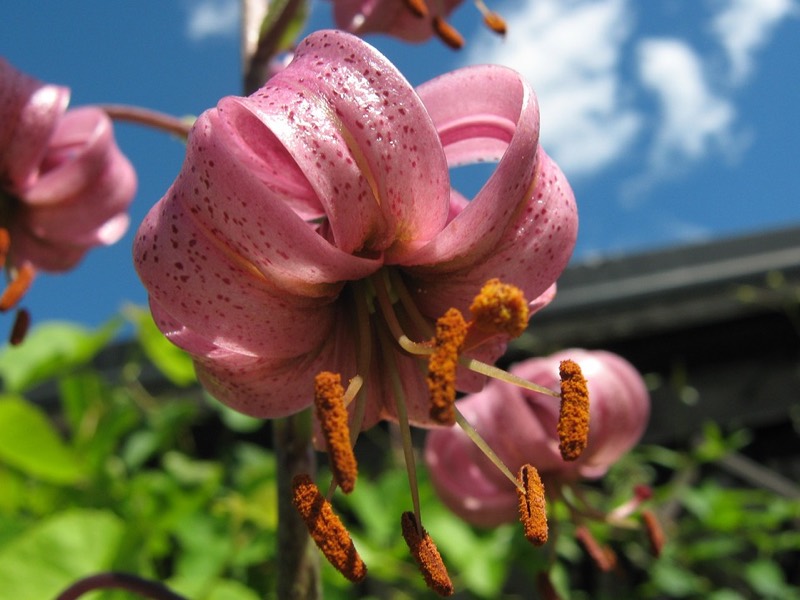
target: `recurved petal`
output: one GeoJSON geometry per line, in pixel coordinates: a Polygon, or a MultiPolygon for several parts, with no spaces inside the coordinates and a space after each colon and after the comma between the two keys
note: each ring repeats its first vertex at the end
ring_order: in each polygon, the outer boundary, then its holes
{"type": "MultiPolygon", "coordinates": [[[[566,266],[572,253],[577,235],[577,212],[573,193],[564,175],[540,147],[537,152],[535,179],[526,194],[527,200],[495,241],[492,253],[480,257],[472,263],[458,265],[462,261],[453,261],[408,269],[417,284],[410,288],[418,291],[417,301],[426,313],[437,314],[454,305],[463,310],[485,281],[494,277],[519,287],[534,304],[547,295],[550,288],[566,266]]],[[[468,207],[453,223],[467,212],[468,207]]]]}
{"type": "Polygon", "coordinates": [[[316,286],[316,297],[293,295],[277,287],[254,266],[200,225],[184,207],[177,192],[170,192],[168,199],[157,204],[146,217],[137,233],[134,245],[134,260],[138,273],[148,290],[153,304],[157,306],[175,322],[187,328],[216,347],[244,355],[259,356],[269,361],[291,359],[318,350],[333,325],[332,306],[342,284],[330,284],[324,288],[316,286]]]}
{"type": "Polygon", "coordinates": [[[386,251],[396,257],[418,247],[438,233],[444,226],[449,208],[449,178],[447,165],[434,125],[416,92],[394,66],[376,50],[355,36],[339,31],[322,31],[311,35],[298,46],[293,62],[250,99],[272,131],[288,150],[323,204],[336,246],[347,252],[386,251]]]}
{"type": "Polygon", "coordinates": [[[529,198],[535,175],[535,161],[539,130],[539,113],[535,95],[518,73],[503,67],[485,65],[465,68],[445,74],[422,85],[417,90],[433,120],[444,147],[448,162],[452,166],[484,160],[500,160],[496,169],[472,201],[430,243],[404,261],[405,265],[434,267],[438,273],[451,272],[471,266],[493,252],[499,241],[529,198]]]}
{"type": "Polygon", "coordinates": [[[4,59],[0,57],[0,182],[11,189],[16,195],[22,195],[38,174],[38,165],[45,150],[47,141],[60,117],[66,109],[69,99],[69,88],[43,83],[17,70],[4,59]]]}
{"type": "Polygon", "coordinates": [[[381,266],[378,260],[353,256],[335,247],[297,212],[297,205],[286,201],[286,197],[294,197],[303,186],[302,177],[296,170],[282,176],[272,177],[293,164],[285,159],[285,152],[267,127],[248,110],[243,110],[238,98],[229,98],[219,103],[224,110],[206,111],[197,121],[190,135],[184,167],[169,192],[149,214],[147,223],[153,233],[171,237],[172,227],[180,227],[182,221],[191,221],[196,235],[208,238],[205,243],[216,246],[232,259],[258,271],[273,288],[284,289],[288,295],[329,296],[331,286],[343,281],[363,278],[381,266]]]}

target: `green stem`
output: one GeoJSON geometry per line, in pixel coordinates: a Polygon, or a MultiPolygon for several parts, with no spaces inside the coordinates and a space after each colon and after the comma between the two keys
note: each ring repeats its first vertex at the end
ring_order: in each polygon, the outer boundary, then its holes
{"type": "Polygon", "coordinates": [[[314,476],[316,469],[315,455],[311,442],[311,411],[307,410],[295,415],[273,421],[274,444],[276,449],[278,489],[277,574],[277,597],[283,600],[317,600],[322,598],[318,552],[308,533],[307,527],[292,504],[292,480],[295,475],[303,473],[314,476]]]}

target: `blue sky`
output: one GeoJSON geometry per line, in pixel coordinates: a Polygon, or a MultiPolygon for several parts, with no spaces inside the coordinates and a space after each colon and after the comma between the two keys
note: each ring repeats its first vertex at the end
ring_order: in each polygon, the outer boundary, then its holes
{"type": "MultiPolygon", "coordinates": [[[[800,4],[795,0],[486,0],[488,5],[505,16],[510,30],[504,40],[483,28],[476,8],[467,0],[451,19],[468,41],[462,52],[452,52],[436,40],[414,47],[379,36],[369,37],[415,85],[464,64],[489,62],[506,64],[524,73],[538,94],[542,113],[542,143],[570,178],[578,200],[581,223],[575,261],[674,245],[800,223],[800,202],[795,181],[800,155],[800,84],[796,70],[800,50],[800,4]]],[[[240,89],[238,0],[139,0],[132,2],[42,0],[9,3],[0,22],[0,53],[17,67],[39,78],[72,87],[72,105],[126,102],[178,115],[197,114],[240,89]]],[[[182,163],[183,145],[167,136],[122,123],[117,129],[118,142],[139,171],[139,191],[132,207],[132,229],[117,246],[92,251],[77,270],[65,276],[40,275],[26,301],[36,321],[55,318],[98,323],[116,313],[125,302],[144,303],[146,296],[131,265],[130,250],[136,225],[169,186],[182,163]]],[[[329,1],[316,0],[309,30],[332,26],[329,1]]],[[[464,177],[468,183],[482,174],[479,169],[464,177]]]]}

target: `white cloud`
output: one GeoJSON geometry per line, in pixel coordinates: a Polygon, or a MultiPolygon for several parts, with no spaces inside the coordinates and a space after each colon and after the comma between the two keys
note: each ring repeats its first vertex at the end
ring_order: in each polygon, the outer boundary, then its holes
{"type": "Polygon", "coordinates": [[[753,66],[753,56],[756,51],[766,44],[774,28],[784,19],[798,12],[798,6],[791,0],[727,0],[713,19],[711,29],[726,52],[731,66],[731,77],[734,83],[740,83],[751,73],[753,66]]]}
{"type": "Polygon", "coordinates": [[[184,3],[188,11],[187,34],[191,40],[200,41],[211,37],[228,36],[234,35],[238,32],[240,9],[238,0],[188,0],[184,3]]]}
{"type": "Polygon", "coordinates": [[[521,72],[536,90],[542,113],[542,143],[568,175],[590,174],[604,169],[628,152],[642,124],[640,116],[624,93],[620,70],[621,50],[631,33],[630,0],[538,0],[518,4],[501,12],[510,25],[505,43],[499,44],[488,35],[471,40],[465,63],[495,63],[504,64],[521,72]]]}
{"type": "Polygon", "coordinates": [[[729,141],[731,127],[736,117],[736,111],[728,100],[715,94],[708,86],[700,58],[685,42],[675,39],[647,39],[640,43],[638,49],[638,66],[640,79],[644,87],[657,96],[660,106],[660,117],[650,158],[658,167],[678,158],[698,159],[703,157],[713,145],[721,146],[729,141]]]}

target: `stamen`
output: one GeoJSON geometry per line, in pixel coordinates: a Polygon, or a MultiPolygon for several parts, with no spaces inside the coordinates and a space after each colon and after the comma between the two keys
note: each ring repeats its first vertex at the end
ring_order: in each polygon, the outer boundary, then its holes
{"type": "Polygon", "coordinates": [[[595,564],[601,571],[606,572],[612,571],[616,564],[616,557],[613,553],[610,548],[602,546],[585,526],[578,526],[575,531],[575,535],[578,541],[595,564]]]}
{"type": "Polygon", "coordinates": [[[464,40],[460,33],[442,17],[438,16],[435,16],[432,21],[433,30],[443,42],[454,50],[458,50],[462,48],[464,44],[464,40]]]}
{"type": "Polygon", "coordinates": [[[35,276],[35,269],[31,264],[26,262],[19,268],[11,281],[8,285],[0,298],[0,311],[6,311],[14,307],[22,298],[29,288],[35,276]]]}
{"type": "Polygon", "coordinates": [[[0,227],[0,270],[5,266],[8,255],[10,248],[11,242],[10,235],[7,229],[0,227]]]}
{"type": "Polygon", "coordinates": [[[437,320],[434,344],[434,353],[430,356],[427,379],[431,400],[430,417],[436,422],[443,425],[453,425],[455,421],[455,411],[454,407],[456,392],[455,382],[459,356],[462,350],[468,329],[467,324],[459,310],[452,308],[437,320]]]}
{"type": "Polygon", "coordinates": [[[339,518],[333,511],[331,504],[324,497],[308,475],[301,474],[295,476],[292,483],[293,493],[293,504],[304,521],[312,538],[330,563],[350,581],[359,582],[363,580],[368,572],[366,566],[356,550],[349,534],[339,518]]]}
{"type": "Polygon", "coordinates": [[[358,471],[356,459],[352,448],[348,422],[348,414],[344,404],[345,391],[341,383],[341,378],[339,374],[325,371],[318,374],[315,378],[315,405],[317,417],[320,422],[330,459],[330,465],[334,478],[344,493],[351,493],[354,487],[358,471]]]}
{"type": "Polygon", "coordinates": [[[652,555],[656,557],[660,557],[665,541],[665,537],[664,532],[655,514],[649,510],[643,510],[641,516],[646,529],[652,555]]]}
{"type": "Polygon", "coordinates": [[[425,17],[429,14],[427,4],[426,6],[425,0],[402,0],[411,13],[418,17],[425,17]]]}
{"type": "Polygon", "coordinates": [[[495,278],[487,281],[473,301],[470,310],[474,318],[474,326],[480,331],[487,333],[504,333],[513,338],[519,337],[527,328],[529,315],[528,304],[522,291],[514,285],[506,284],[495,278]]]}
{"type": "Polygon", "coordinates": [[[475,5],[481,13],[483,17],[484,24],[494,32],[500,35],[505,35],[507,30],[505,21],[499,14],[490,10],[482,0],[475,0],[475,5]]]}
{"type": "Polygon", "coordinates": [[[401,520],[402,534],[429,588],[433,590],[441,596],[449,596],[454,593],[454,589],[441,556],[433,540],[424,528],[417,521],[413,513],[409,511],[402,514],[401,520]]]}
{"type": "Polygon", "coordinates": [[[30,323],[30,314],[26,309],[22,308],[17,311],[10,335],[9,339],[9,343],[14,346],[21,344],[27,333],[30,323]]]}
{"type": "Polygon", "coordinates": [[[517,479],[521,486],[517,488],[519,504],[520,519],[524,528],[525,537],[536,546],[540,546],[546,543],[548,538],[548,529],[546,515],[546,503],[544,486],[537,470],[529,463],[520,468],[517,479]]]}
{"type": "Polygon", "coordinates": [[[457,408],[455,406],[455,414],[456,422],[462,430],[470,439],[498,469],[519,489],[524,491],[520,483],[485,440],[480,435],[457,408]]]}
{"type": "Polygon", "coordinates": [[[561,394],[561,404],[558,425],[559,447],[562,457],[566,461],[574,461],[580,456],[588,443],[589,423],[589,397],[587,385],[580,368],[574,361],[565,360],[560,362],[561,394]]]}

